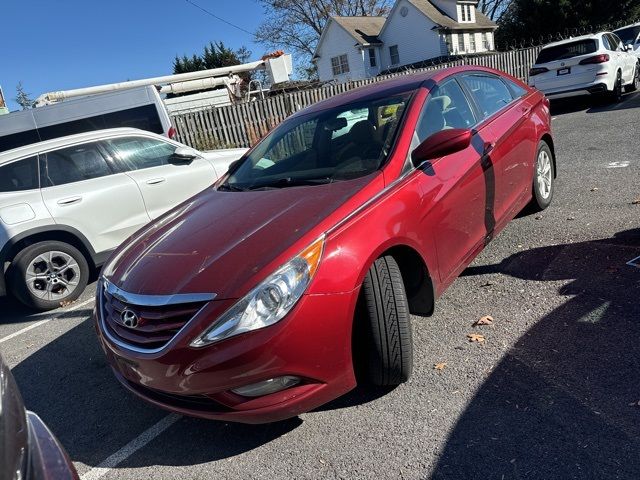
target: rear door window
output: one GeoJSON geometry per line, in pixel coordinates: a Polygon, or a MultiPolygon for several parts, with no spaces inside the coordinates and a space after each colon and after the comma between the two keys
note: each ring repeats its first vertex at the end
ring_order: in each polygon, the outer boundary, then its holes
{"type": "Polygon", "coordinates": [[[541,50],[536,61],[536,64],[542,64],[550,62],[564,60],[578,56],[594,53],[598,50],[597,40],[588,39],[545,48],[541,50]]]}
{"type": "Polygon", "coordinates": [[[42,187],[49,187],[84,181],[109,175],[113,173],[106,161],[99,148],[97,143],[90,143],[66,148],[40,154],[40,174],[42,187]]]}
{"type": "Polygon", "coordinates": [[[462,81],[471,92],[482,115],[486,118],[492,115],[511,103],[513,99],[512,93],[503,81],[499,77],[493,76],[472,74],[474,75],[465,75],[461,77],[462,81]]]}
{"type": "Polygon", "coordinates": [[[124,137],[105,141],[114,152],[117,159],[126,171],[139,170],[167,165],[171,163],[171,159],[177,147],[172,144],[154,139],[142,137],[124,137]]]}
{"type": "Polygon", "coordinates": [[[25,191],[39,188],[38,173],[38,166],[37,157],[34,156],[7,164],[0,167],[0,192],[12,192],[25,191]]]}

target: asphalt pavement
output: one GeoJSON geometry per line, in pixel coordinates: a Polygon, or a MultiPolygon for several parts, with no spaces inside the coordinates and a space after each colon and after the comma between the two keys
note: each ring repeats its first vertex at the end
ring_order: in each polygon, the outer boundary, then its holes
{"type": "Polygon", "coordinates": [[[106,363],[90,320],[95,284],[76,303],[52,313],[32,314],[9,299],[0,299],[0,350],[14,373],[28,408],[38,413],[64,443],[83,480],[96,479],[400,478],[415,479],[640,479],[640,268],[628,264],[640,251],[640,183],[640,93],[611,108],[580,100],[554,105],[554,131],[558,160],[558,180],[553,205],[541,215],[521,215],[499,235],[441,298],[432,318],[413,317],[415,356],[413,377],[408,383],[388,392],[359,389],[313,412],[277,424],[252,426],[183,418],[142,403],[119,386],[106,363]],[[474,322],[486,314],[494,317],[492,326],[473,327],[474,322]],[[482,334],[485,342],[470,343],[467,334],[482,334]]]}

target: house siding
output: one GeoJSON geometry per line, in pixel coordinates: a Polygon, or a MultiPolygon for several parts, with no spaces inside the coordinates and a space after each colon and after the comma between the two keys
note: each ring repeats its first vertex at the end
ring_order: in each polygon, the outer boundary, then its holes
{"type": "MultiPolygon", "coordinates": [[[[355,46],[355,39],[334,21],[330,21],[322,43],[317,53],[319,57],[316,62],[319,79],[322,81],[329,81],[334,79],[340,82],[363,79],[371,76],[365,67],[365,60],[368,67],[368,53],[355,46]],[[345,54],[348,56],[349,72],[334,77],[331,64],[331,58],[339,56],[345,54]]],[[[372,74],[377,75],[378,71],[372,74]]]]}
{"type": "Polygon", "coordinates": [[[381,64],[383,70],[390,68],[422,61],[426,59],[442,55],[442,39],[437,31],[431,30],[436,25],[411,4],[405,0],[399,0],[398,4],[388,19],[380,39],[385,46],[381,49],[381,64]],[[398,45],[400,64],[391,65],[389,46],[398,45]],[[406,7],[408,12],[404,18],[400,14],[401,7],[406,7]]]}

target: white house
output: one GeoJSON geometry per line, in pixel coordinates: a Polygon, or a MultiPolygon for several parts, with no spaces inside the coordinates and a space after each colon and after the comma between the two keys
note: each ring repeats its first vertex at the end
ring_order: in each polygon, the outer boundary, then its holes
{"type": "Polygon", "coordinates": [[[477,9],[478,0],[397,0],[387,17],[332,17],[327,23],[319,41],[313,58],[321,81],[337,80],[342,81],[362,79],[374,76],[384,71],[418,63],[434,58],[452,55],[476,54],[495,50],[494,33],[497,25],[477,9]]]}

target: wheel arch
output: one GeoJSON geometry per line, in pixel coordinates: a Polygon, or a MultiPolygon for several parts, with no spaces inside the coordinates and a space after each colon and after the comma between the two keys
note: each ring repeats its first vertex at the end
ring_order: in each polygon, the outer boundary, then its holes
{"type": "Polygon", "coordinates": [[[75,247],[83,254],[89,264],[90,268],[94,269],[99,266],[101,261],[100,256],[96,254],[86,237],[81,233],[71,227],[57,225],[54,227],[45,227],[35,228],[24,232],[10,239],[0,252],[0,273],[4,274],[6,270],[18,253],[28,246],[45,241],[58,241],[66,243],[75,247]]]}
{"type": "Polygon", "coordinates": [[[361,284],[370,268],[377,259],[386,256],[392,256],[398,264],[406,291],[411,315],[430,316],[434,313],[436,292],[430,269],[421,254],[413,247],[405,243],[397,243],[392,245],[381,246],[370,258],[361,272],[359,283],[361,284]]]}
{"type": "Polygon", "coordinates": [[[557,178],[558,174],[556,158],[556,154],[555,145],[552,137],[550,133],[546,132],[541,138],[540,140],[546,142],[551,150],[554,170],[554,178],[557,178]]]}

